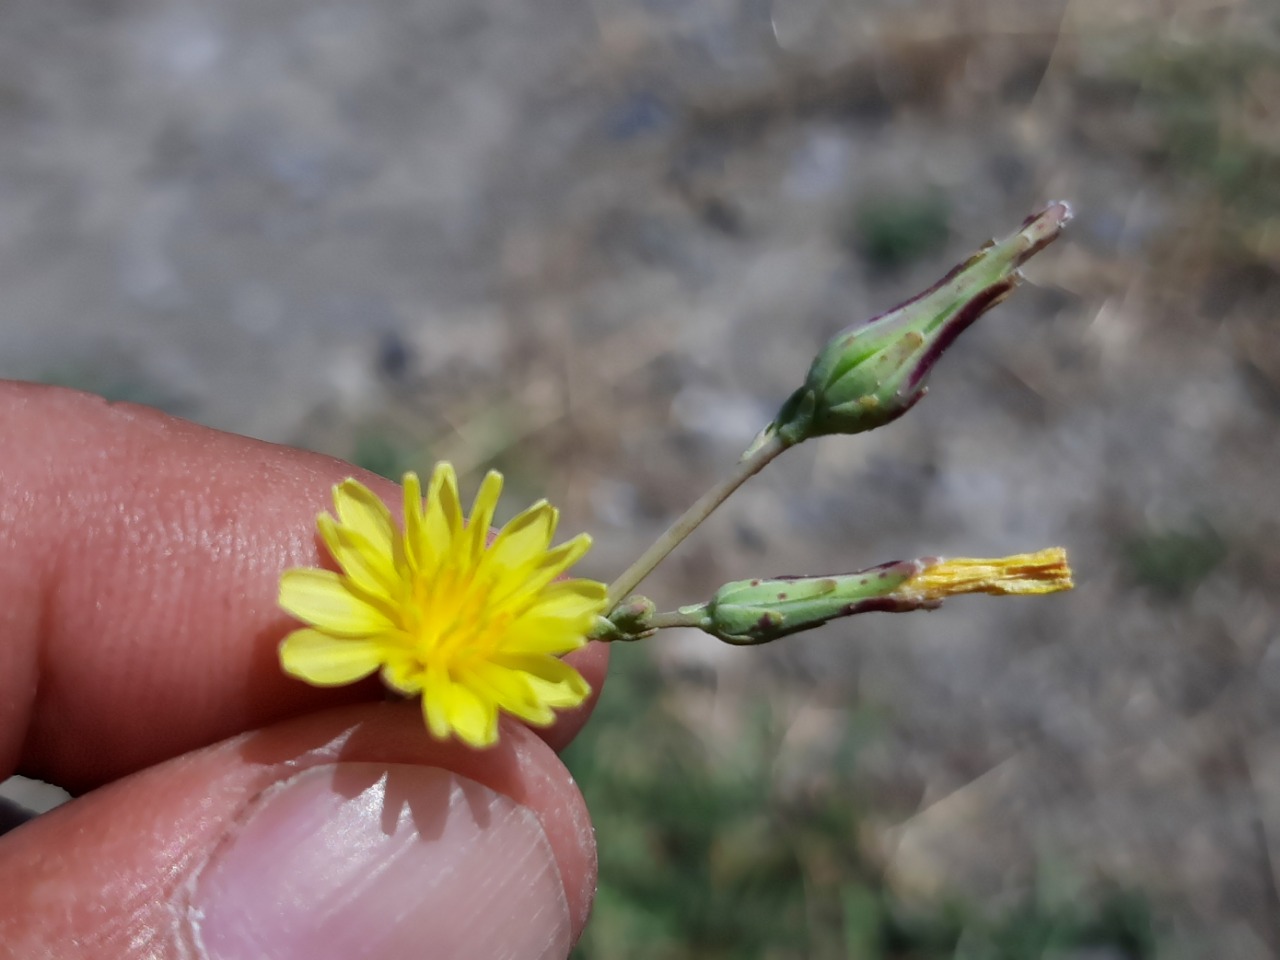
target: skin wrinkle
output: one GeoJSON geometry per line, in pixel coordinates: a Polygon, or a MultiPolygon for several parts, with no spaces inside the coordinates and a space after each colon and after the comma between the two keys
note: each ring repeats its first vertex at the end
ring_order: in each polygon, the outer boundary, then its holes
{"type": "MultiPolygon", "coordinates": [[[[51,849],[46,845],[37,861],[22,872],[27,911],[35,916],[45,913],[60,915],[83,910],[93,920],[76,945],[92,949],[122,940],[164,940],[164,932],[155,920],[154,887],[166,886],[177,872],[186,868],[190,856],[175,858],[161,868],[158,876],[138,876],[125,871],[114,871],[97,879],[93,895],[68,904],[66,878],[80,871],[79,852],[74,845],[51,849]]],[[[0,943],[10,944],[10,938],[0,917],[0,943]]],[[[15,937],[12,942],[20,946],[21,940],[15,937]]],[[[23,952],[14,955],[37,955],[23,952]]]]}
{"type": "MultiPolygon", "coordinates": [[[[575,842],[581,848],[594,850],[596,846],[595,829],[585,805],[573,805],[570,809],[554,811],[558,823],[563,819],[559,814],[567,813],[575,836],[575,842]]],[[[578,901],[571,905],[571,910],[584,917],[589,916],[596,892],[593,887],[580,887],[578,901]]],[[[571,775],[566,779],[576,790],[576,783],[571,775]]]]}
{"type": "MultiPolygon", "coordinates": [[[[22,604],[0,604],[4,624],[0,655],[7,651],[9,660],[0,671],[0,691],[4,691],[3,677],[10,678],[10,689],[0,697],[0,705],[9,705],[0,717],[0,773],[5,775],[18,764],[23,744],[31,737],[31,721],[48,675],[47,648],[34,640],[43,634],[52,617],[52,584],[61,565],[58,551],[48,549],[52,559],[41,560],[38,543],[28,543],[20,534],[35,528],[35,524],[20,522],[23,514],[32,515],[37,508],[37,497],[33,492],[19,488],[21,495],[5,502],[14,504],[11,510],[6,506],[1,536],[9,540],[0,558],[0,582],[16,582],[20,594],[38,598],[24,619],[22,604]]],[[[8,491],[14,489],[4,466],[0,464],[0,489],[8,491]]]]}
{"type": "MultiPolygon", "coordinates": [[[[550,824],[562,825],[569,824],[566,833],[571,835],[572,845],[577,849],[595,849],[594,831],[589,814],[584,804],[576,803],[568,807],[562,806],[549,812],[555,815],[549,817],[543,816],[544,828],[550,833],[550,824]]],[[[553,785],[557,796],[580,796],[574,779],[567,769],[562,767],[549,769],[542,767],[534,768],[546,784],[553,785]]],[[[570,904],[573,915],[585,917],[589,914],[595,891],[593,886],[580,889],[577,901],[570,904]]]]}

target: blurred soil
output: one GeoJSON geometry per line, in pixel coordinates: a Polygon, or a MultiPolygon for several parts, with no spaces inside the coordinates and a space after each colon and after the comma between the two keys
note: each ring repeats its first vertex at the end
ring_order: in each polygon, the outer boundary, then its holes
{"type": "Polygon", "coordinates": [[[160,406],[223,428],[328,451],[392,473],[449,457],[474,481],[491,464],[509,473],[509,509],[543,493],[565,509],[564,529],[597,536],[587,573],[608,580],[736,457],[836,329],[890,307],[1050,199],[1069,199],[1080,214],[1066,236],[1028,268],[1030,282],[954,347],[932,380],[932,396],[901,422],[870,436],[813,442],[768,468],[645,586],[666,607],[703,598],[724,580],[770,573],[818,573],[924,554],[1002,555],[1062,542],[1072,551],[1079,589],[1047,600],[961,599],[939,614],[867,617],[759,650],[728,650],[694,634],[654,642],[682,710],[715,750],[729,748],[746,707],[765,701],[786,728],[778,780],[819,790],[854,716],[880,718],[855,772],[878,811],[859,840],[904,893],[958,889],[994,902],[1018,893],[1047,861],[1085,879],[1141,885],[1194,957],[1280,957],[1280,444],[1280,15],[1268,0],[872,2],[733,0],[372,0],[359,4],[306,0],[14,0],[0,8],[0,375],[64,382],[160,406]]]}

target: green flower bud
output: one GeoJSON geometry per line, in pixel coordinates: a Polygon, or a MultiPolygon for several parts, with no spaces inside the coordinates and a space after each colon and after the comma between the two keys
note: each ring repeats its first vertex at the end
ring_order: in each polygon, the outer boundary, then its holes
{"type": "Polygon", "coordinates": [[[588,638],[607,642],[639,640],[653,634],[654,630],[651,624],[656,612],[656,607],[652,599],[639,595],[632,595],[624,600],[605,616],[601,615],[597,617],[596,625],[588,638]]]}
{"type": "Polygon", "coordinates": [[[856,433],[880,427],[901,416],[925,395],[928,374],[948,346],[983,313],[1006,298],[1023,279],[1017,268],[1057,237],[1073,215],[1067,203],[1056,202],[1026,220],[1019,230],[1003,240],[990,243],[926,291],[883,315],[837,334],[815,358],[805,382],[783,405],[776,417],[751,446],[748,456],[775,435],[789,446],[814,436],[856,433]]]}

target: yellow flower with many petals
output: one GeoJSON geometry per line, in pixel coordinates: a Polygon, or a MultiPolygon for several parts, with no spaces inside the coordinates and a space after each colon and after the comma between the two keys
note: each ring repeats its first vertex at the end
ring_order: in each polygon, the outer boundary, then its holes
{"type": "Polygon", "coordinates": [[[489,529],[502,486],[502,475],[490,471],[477,493],[469,521],[463,518],[453,467],[442,462],[433,471],[424,505],[418,477],[411,472],[404,477],[404,529],[398,529],[387,507],[366,487],[351,478],[334,487],[335,517],[323,513],[318,520],[319,534],[342,572],[295,568],[282,574],[279,606],[308,626],[290,633],[280,644],[280,660],[285,673],[321,687],[348,684],[380,671],[385,684],[404,695],[420,695],[427,728],[439,740],[454,735],[475,748],[497,743],[499,709],[537,726],[552,723],[555,709],[578,707],[591,691],[579,672],[558,657],[583,646],[605,604],[606,586],[586,579],[555,580],[588,551],[591,540],[585,533],[551,549],[559,512],[542,500],[512,519],[489,544],[489,529]]]}

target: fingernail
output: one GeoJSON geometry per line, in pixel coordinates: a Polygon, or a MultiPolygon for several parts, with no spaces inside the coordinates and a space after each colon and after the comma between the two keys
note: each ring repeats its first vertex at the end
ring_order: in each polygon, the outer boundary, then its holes
{"type": "Polygon", "coordinates": [[[549,840],[533,811],[478,783],[445,770],[409,765],[345,763],[306,771],[265,793],[196,879],[190,902],[191,930],[205,957],[214,960],[397,958],[509,958],[513,960],[565,960],[571,947],[568,903],[549,840]]]}

